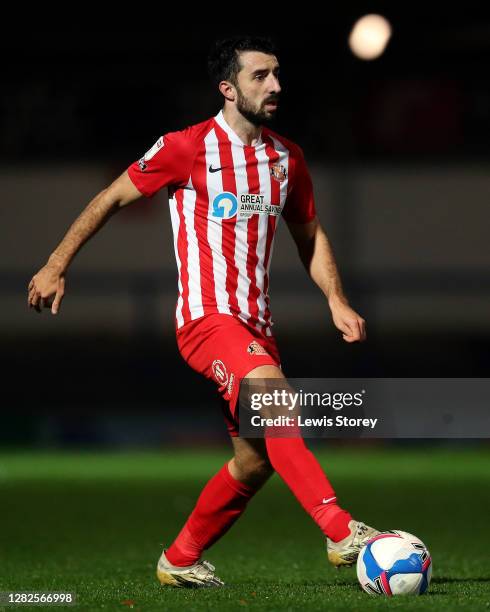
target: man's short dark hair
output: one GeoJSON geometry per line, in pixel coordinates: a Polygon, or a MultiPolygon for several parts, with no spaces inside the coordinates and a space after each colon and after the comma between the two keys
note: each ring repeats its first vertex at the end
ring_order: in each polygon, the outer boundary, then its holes
{"type": "Polygon", "coordinates": [[[222,80],[227,80],[236,85],[238,72],[240,71],[241,67],[239,60],[240,53],[247,51],[257,51],[271,55],[277,55],[277,49],[275,43],[269,37],[253,36],[235,36],[215,41],[213,46],[208,56],[208,72],[213,81],[217,86],[222,80]]]}

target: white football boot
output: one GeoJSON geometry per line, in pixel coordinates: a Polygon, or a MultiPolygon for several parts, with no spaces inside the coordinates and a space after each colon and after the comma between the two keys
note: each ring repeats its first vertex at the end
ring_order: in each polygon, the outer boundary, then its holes
{"type": "Polygon", "coordinates": [[[350,567],[355,563],[362,548],[367,541],[381,532],[360,522],[352,520],[348,524],[351,533],[342,540],[338,542],[334,542],[327,537],[327,549],[329,562],[337,567],[350,567]]]}
{"type": "Polygon", "coordinates": [[[176,587],[192,588],[207,587],[219,587],[224,585],[224,582],[214,574],[215,567],[207,561],[201,560],[190,566],[181,567],[170,564],[165,555],[164,549],[157,565],[157,577],[161,584],[176,587]]]}

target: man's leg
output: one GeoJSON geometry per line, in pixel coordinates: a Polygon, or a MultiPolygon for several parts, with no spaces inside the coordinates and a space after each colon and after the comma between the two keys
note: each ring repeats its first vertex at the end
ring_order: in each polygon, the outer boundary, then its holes
{"type": "MultiPolygon", "coordinates": [[[[354,521],[351,515],[337,504],[336,494],[326,475],[315,457],[306,446],[302,437],[271,437],[266,430],[265,439],[268,455],[272,466],[291,490],[303,507],[310,515],[330,541],[329,545],[329,559],[336,565],[351,565],[353,546],[356,550],[360,542],[368,535],[377,531],[354,521]],[[335,555],[330,553],[335,549],[335,555]],[[339,558],[338,551],[343,558],[339,558]],[[359,529],[359,533],[353,533],[359,529]],[[339,546],[334,545],[341,542],[339,546]]],[[[287,386],[287,382],[280,368],[269,365],[254,368],[245,378],[254,379],[280,379],[287,386]]],[[[279,383],[271,381],[272,386],[279,383]]]]}
{"type": "Polygon", "coordinates": [[[234,455],[206,485],[200,495],[193,511],[174,542],[165,553],[168,562],[175,566],[189,566],[199,560],[203,552],[227,532],[244,511],[249,500],[272,474],[273,470],[268,458],[264,440],[250,440],[233,437],[232,441],[234,449],[234,455]]]}
{"type": "MultiPolygon", "coordinates": [[[[276,362],[276,358],[268,352],[259,351],[256,355],[252,350],[258,342],[248,327],[236,317],[216,313],[199,318],[186,324],[177,331],[177,341],[180,353],[188,365],[201,374],[218,384],[220,395],[227,405],[225,416],[234,447],[234,456],[205,486],[192,513],[173,544],[162,555],[158,564],[157,574],[161,582],[178,586],[190,586],[183,581],[198,583],[194,586],[217,585],[213,574],[205,573],[210,564],[200,560],[202,552],[223,536],[244,511],[248,502],[273,471],[268,458],[264,440],[247,440],[236,437],[238,431],[233,416],[233,409],[238,396],[239,382],[243,375],[257,365],[276,362]],[[220,365],[219,369],[214,367],[218,361],[220,365]]],[[[277,353],[273,339],[269,338],[262,341],[273,354],[277,353]]]]}

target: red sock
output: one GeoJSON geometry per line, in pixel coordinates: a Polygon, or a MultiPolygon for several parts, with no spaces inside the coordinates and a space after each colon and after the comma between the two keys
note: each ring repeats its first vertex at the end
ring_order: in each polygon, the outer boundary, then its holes
{"type": "Polygon", "coordinates": [[[254,494],[256,490],[235,479],[229,472],[228,462],[221,469],[206,485],[199,496],[196,506],[176,539],[165,553],[168,560],[172,565],[179,566],[191,565],[199,559],[203,551],[208,548],[223,535],[227,532],[244,511],[248,502],[254,494]]]}
{"type": "Polygon", "coordinates": [[[337,504],[334,490],[317,460],[305,444],[303,438],[294,438],[266,437],[266,445],[270,461],[273,467],[290,489],[304,508],[327,536],[336,543],[350,534],[348,524],[352,517],[337,504]]]}

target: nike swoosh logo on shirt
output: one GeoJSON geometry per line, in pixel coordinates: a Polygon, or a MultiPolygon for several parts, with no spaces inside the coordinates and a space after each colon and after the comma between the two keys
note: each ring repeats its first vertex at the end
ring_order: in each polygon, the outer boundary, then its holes
{"type": "Polygon", "coordinates": [[[209,171],[210,173],[214,173],[220,171],[227,167],[223,167],[213,168],[211,164],[209,167],[209,171]]]}

